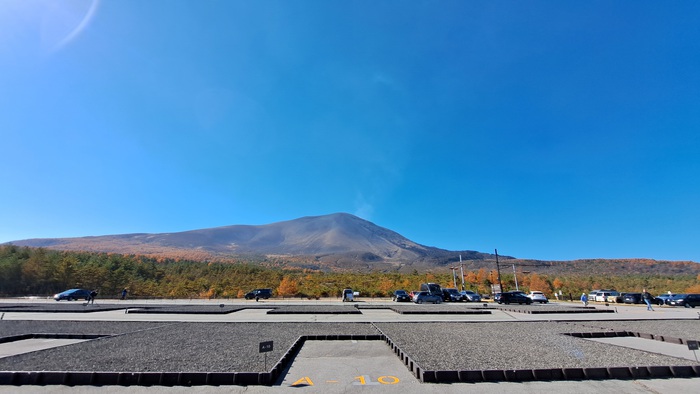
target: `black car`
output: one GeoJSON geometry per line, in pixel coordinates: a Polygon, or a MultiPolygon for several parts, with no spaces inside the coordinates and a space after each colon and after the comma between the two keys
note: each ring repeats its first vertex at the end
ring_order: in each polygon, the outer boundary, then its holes
{"type": "Polygon", "coordinates": [[[518,291],[513,291],[509,292],[505,292],[501,293],[497,303],[502,304],[512,304],[510,303],[526,304],[528,305],[532,303],[531,299],[527,297],[525,293],[518,291]]]}
{"type": "Polygon", "coordinates": [[[257,301],[262,298],[263,299],[269,299],[272,295],[272,290],[270,289],[256,289],[244,295],[246,300],[250,299],[254,299],[257,301]]]}
{"type": "Polygon", "coordinates": [[[399,302],[410,302],[411,298],[409,294],[404,290],[397,290],[393,293],[392,297],[392,301],[399,302]]]}
{"type": "Polygon", "coordinates": [[[700,306],[700,294],[678,294],[670,298],[667,302],[668,305],[675,306],[683,306],[687,308],[691,307],[700,306]]]}
{"type": "Polygon", "coordinates": [[[91,291],[86,289],[71,289],[54,295],[53,298],[57,301],[65,300],[70,301],[82,299],[89,301],[91,297],[91,291]]]}
{"type": "Polygon", "coordinates": [[[443,300],[447,302],[459,302],[464,300],[465,298],[457,289],[453,288],[444,288],[446,289],[442,289],[443,295],[443,300]]]}
{"type": "Polygon", "coordinates": [[[622,302],[626,304],[640,304],[644,303],[641,293],[625,293],[625,294],[622,298],[622,302]]]}

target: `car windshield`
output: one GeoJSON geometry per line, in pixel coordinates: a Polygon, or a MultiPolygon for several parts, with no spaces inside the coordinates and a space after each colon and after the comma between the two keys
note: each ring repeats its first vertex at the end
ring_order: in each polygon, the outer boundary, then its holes
{"type": "Polygon", "coordinates": [[[397,295],[405,295],[407,294],[406,291],[402,290],[398,290],[394,293],[397,295]]]}

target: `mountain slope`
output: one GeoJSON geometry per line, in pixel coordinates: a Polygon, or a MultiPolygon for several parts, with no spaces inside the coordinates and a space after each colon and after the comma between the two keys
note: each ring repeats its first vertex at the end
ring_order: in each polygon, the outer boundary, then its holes
{"type": "Polygon", "coordinates": [[[359,265],[371,269],[387,269],[408,264],[429,265],[443,265],[455,260],[460,253],[466,258],[480,260],[494,256],[472,251],[454,252],[418,244],[397,233],[347,213],[337,213],[328,215],[307,217],[264,225],[237,225],[172,233],[150,234],[130,234],[89,237],[49,239],[33,239],[11,242],[19,246],[42,247],[61,250],[76,250],[182,258],[207,259],[240,256],[293,256],[339,268],[355,268],[359,265]]]}

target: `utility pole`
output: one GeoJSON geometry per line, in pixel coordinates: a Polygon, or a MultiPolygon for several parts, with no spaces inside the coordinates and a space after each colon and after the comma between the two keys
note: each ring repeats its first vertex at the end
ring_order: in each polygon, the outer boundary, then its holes
{"type": "Polygon", "coordinates": [[[456,271],[457,267],[450,267],[453,273],[453,285],[455,289],[457,288],[456,283],[456,271]]]}
{"type": "Polygon", "coordinates": [[[500,268],[498,258],[498,253],[496,248],[495,251],[496,260],[497,272],[497,278],[501,293],[502,292],[504,291],[502,286],[501,279],[500,268]]]}
{"type": "Polygon", "coordinates": [[[512,266],[513,270],[515,283],[516,289],[517,292],[519,289],[518,285],[516,272],[515,265],[514,263],[512,266]]]}
{"type": "Polygon", "coordinates": [[[466,290],[465,289],[465,284],[463,266],[461,255],[459,255],[460,265],[460,269],[462,285],[462,291],[466,290]]]}

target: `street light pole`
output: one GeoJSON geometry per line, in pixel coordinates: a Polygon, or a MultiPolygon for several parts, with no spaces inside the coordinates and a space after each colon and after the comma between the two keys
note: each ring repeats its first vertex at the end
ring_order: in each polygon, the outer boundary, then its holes
{"type": "Polygon", "coordinates": [[[517,292],[519,289],[517,279],[516,271],[515,266],[515,264],[512,265],[512,266],[514,274],[514,277],[516,289],[517,292]]]}

